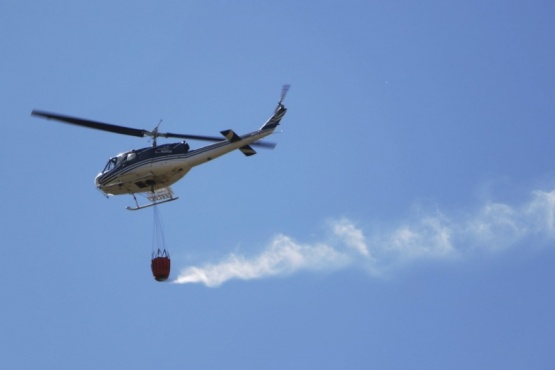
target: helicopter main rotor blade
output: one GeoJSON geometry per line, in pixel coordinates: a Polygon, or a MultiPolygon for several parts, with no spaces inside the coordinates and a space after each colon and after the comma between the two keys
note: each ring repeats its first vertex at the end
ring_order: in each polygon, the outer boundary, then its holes
{"type": "Polygon", "coordinates": [[[272,142],[258,141],[250,144],[248,145],[255,146],[266,149],[273,149],[275,148],[277,144],[272,142]]]}
{"type": "Polygon", "coordinates": [[[218,142],[226,140],[225,138],[221,137],[210,136],[198,135],[185,134],[169,133],[159,133],[158,135],[162,137],[169,138],[180,138],[193,140],[208,141],[218,142]]]}
{"type": "MultiPolygon", "coordinates": [[[[157,130],[151,131],[110,124],[64,115],[37,110],[33,110],[31,114],[33,115],[51,120],[55,120],[70,124],[126,135],[139,137],[143,137],[147,136],[151,137],[178,138],[206,141],[219,142],[227,140],[227,139],[223,137],[170,133],[159,133],[157,130]]],[[[264,148],[273,148],[277,145],[275,143],[265,142],[260,141],[249,144],[264,148]]]]}
{"type": "MultiPolygon", "coordinates": [[[[208,136],[200,135],[181,134],[171,133],[159,133],[158,135],[162,137],[169,138],[180,138],[192,140],[219,142],[226,141],[227,139],[223,137],[208,136]]],[[[248,145],[271,149],[275,148],[276,144],[271,142],[257,141],[248,145]]]]}
{"type": "Polygon", "coordinates": [[[37,110],[33,110],[31,114],[34,116],[42,117],[50,120],[50,119],[59,121],[80,126],[121,134],[139,137],[144,137],[149,131],[138,129],[132,128],[105,123],[69,116],[46,112],[37,110]]]}

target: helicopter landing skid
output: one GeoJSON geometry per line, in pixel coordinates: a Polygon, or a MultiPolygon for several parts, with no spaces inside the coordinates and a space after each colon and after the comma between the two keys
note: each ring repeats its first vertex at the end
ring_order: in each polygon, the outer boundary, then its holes
{"type": "Polygon", "coordinates": [[[172,201],[179,199],[178,197],[174,197],[171,188],[167,187],[168,188],[164,188],[151,192],[147,192],[147,197],[152,203],[145,205],[139,205],[134,193],[132,195],[136,203],[136,207],[129,206],[125,209],[134,211],[154,206],[172,201]]]}
{"type": "Polygon", "coordinates": [[[161,201],[153,202],[149,204],[145,205],[139,205],[137,201],[137,207],[135,207],[127,206],[126,209],[129,210],[134,211],[150,207],[165,203],[179,199],[179,197],[175,197],[175,198],[168,199],[161,201]]]}

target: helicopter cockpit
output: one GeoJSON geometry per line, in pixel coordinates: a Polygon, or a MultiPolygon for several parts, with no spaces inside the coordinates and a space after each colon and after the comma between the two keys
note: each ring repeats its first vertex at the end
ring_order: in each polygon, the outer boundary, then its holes
{"type": "Polygon", "coordinates": [[[112,157],[114,158],[110,158],[110,159],[103,170],[102,173],[106,173],[106,172],[110,171],[116,167],[117,163],[117,157],[112,157]]]}
{"type": "Polygon", "coordinates": [[[136,153],[134,152],[129,152],[125,153],[121,153],[115,157],[110,158],[104,169],[101,173],[105,173],[110,171],[114,169],[118,166],[125,162],[130,161],[136,158],[136,153]]]}

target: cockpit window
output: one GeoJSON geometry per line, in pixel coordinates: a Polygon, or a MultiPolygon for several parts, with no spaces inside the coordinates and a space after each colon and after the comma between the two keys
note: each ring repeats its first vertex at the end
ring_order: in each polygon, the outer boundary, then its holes
{"type": "Polygon", "coordinates": [[[131,152],[127,153],[122,153],[120,154],[115,157],[110,158],[103,171],[103,173],[113,170],[116,167],[127,161],[130,161],[136,158],[136,154],[134,152],[131,152]]]}
{"type": "Polygon", "coordinates": [[[117,157],[114,157],[110,159],[106,165],[103,171],[103,173],[107,172],[115,168],[117,163],[117,157]]]}

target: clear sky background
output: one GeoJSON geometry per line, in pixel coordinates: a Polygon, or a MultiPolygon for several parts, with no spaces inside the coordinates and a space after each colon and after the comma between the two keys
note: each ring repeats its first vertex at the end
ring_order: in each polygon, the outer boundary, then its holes
{"type": "Polygon", "coordinates": [[[555,253],[555,103],[555,5],[550,1],[141,1],[96,1],[81,2],[61,1],[4,1],[0,7],[0,95],[2,118],[2,250],[0,328],[0,367],[7,369],[226,369],[554,369],[555,253]],[[126,150],[150,145],[148,140],[95,131],[29,116],[33,108],[150,130],[163,118],[162,131],[211,135],[230,128],[241,134],[258,128],[273,113],[283,83],[291,83],[280,134],[270,137],[278,146],[248,158],[237,152],[196,168],[172,188],[181,199],[159,207],[172,260],[171,283],[156,283],[150,272],[153,231],[153,211],[128,212],[124,207],[133,204],[130,195],[104,199],[92,182],[109,157],[126,150]]]}

